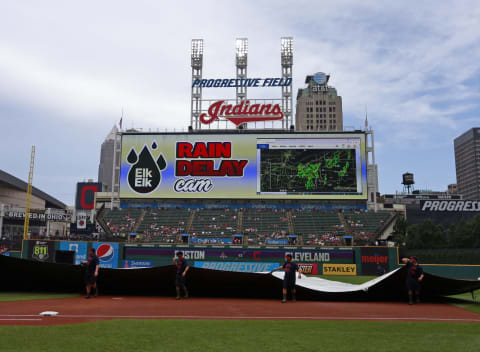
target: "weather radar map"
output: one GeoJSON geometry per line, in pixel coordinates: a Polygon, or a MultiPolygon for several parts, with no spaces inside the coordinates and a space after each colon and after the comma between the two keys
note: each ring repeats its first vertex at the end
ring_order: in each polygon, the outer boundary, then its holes
{"type": "Polygon", "coordinates": [[[357,193],[357,185],[356,154],[354,149],[260,149],[260,158],[261,162],[260,173],[260,193],[304,193],[311,194],[334,193],[357,193]]]}

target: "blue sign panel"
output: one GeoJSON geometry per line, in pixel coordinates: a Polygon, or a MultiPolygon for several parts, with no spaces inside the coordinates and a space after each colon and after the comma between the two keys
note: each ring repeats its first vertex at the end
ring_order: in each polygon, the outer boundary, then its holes
{"type": "Polygon", "coordinates": [[[119,243],[93,243],[92,246],[96,251],[96,254],[99,259],[100,267],[109,268],[118,268],[119,243]]]}
{"type": "Polygon", "coordinates": [[[288,239],[266,239],[266,244],[273,245],[288,245],[288,239]]]}
{"type": "Polygon", "coordinates": [[[141,268],[152,267],[153,265],[153,261],[147,260],[123,260],[122,265],[123,268],[141,268]]]}
{"type": "Polygon", "coordinates": [[[278,263],[272,263],[256,262],[258,263],[250,262],[219,262],[199,261],[195,261],[194,266],[198,268],[217,270],[227,271],[244,272],[269,272],[281,265],[278,263]]]}
{"type": "Polygon", "coordinates": [[[190,237],[190,243],[193,244],[232,244],[233,242],[232,238],[197,238],[192,237],[191,239],[190,237]]]}
{"type": "Polygon", "coordinates": [[[74,251],[75,253],[75,265],[80,265],[82,260],[83,261],[87,261],[87,242],[79,242],[63,241],[61,242],[60,243],[60,250],[69,251],[74,251]]]}

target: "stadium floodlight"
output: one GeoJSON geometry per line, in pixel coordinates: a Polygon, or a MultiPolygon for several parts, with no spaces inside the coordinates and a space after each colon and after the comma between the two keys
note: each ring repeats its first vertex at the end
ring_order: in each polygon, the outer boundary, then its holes
{"type": "Polygon", "coordinates": [[[236,41],[236,57],[246,57],[248,53],[248,39],[246,38],[237,38],[236,41]]]}
{"type": "Polygon", "coordinates": [[[293,37],[281,37],[281,53],[282,57],[292,57],[293,55],[293,37]]]}
{"type": "MultiPolygon", "coordinates": [[[[293,37],[281,37],[281,60],[282,78],[287,79],[292,79],[293,53],[293,37]]],[[[293,101],[292,86],[282,87],[282,110],[286,117],[282,120],[283,128],[288,129],[293,123],[293,117],[292,113],[293,101]]]]}
{"type": "Polygon", "coordinates": [[[203,39],[192,39],[191,44],[191,57],[192,77],[191,100],[191,120],[190,125],[193,129],[197,129],[200,127],[198,119],[201,113],[202,97],[202,88],[199,86],[194,87],[193,82],[197,81],[202,79],[203,73],[203,39]]]}
{"type": "Polygon", "coordinates": [[[191,46],[191,55],[192,59],[199,59],[203,57],[203,39],[192,39],[191,46]]]}
{"type": "MultiPolygon", "coordinates": [[[[236,79],[247,79],[248,52],[248,38],[237,38],[235,42],[236,60],[236,79]]],[[[236,100],[237,104],[247,99],[247,88],[242,86],[236,86],[236,100]]],[[[238,126],[243,129],[246,125],[244,126],[238,126]]]]}

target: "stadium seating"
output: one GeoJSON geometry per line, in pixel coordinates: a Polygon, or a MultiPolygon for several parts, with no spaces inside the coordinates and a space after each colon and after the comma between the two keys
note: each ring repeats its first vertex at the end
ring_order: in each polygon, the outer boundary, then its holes
{"type": "Polygon", "coordinates": [[[263,208],[265,209],[247,209],[243,211],[242,228],[244,234],[248,235],[249,243],[257,243],[264,244],[267,238],[273,238],[275,239],[286,238],[289,233],[287,210],[273,209],[263,208]]]}
{"type": "Polygon", "coordinates": [[[105,222],[112,232],[117,235],[125,233],[127,234],[133,231],[138,219],[142,213],[142,209],[115,209],[111,210],[106,208],[103,217],[105,222]]]}
{"type": "Polygon", "coordinates": [[[192,236],[204,237],[227,238],[231,238],[237,233],[238,221],[238,215],[236,210],[226,208],[224,209],[200,209],[195,212],[191,229],[192,236]]]}
{"type": "Polygon", "coordinates": [[[181,234],[187,233],[207,244],[210,238],[213,243],[222,243],[231,241],[237,233],[244,234],[248,244],[266,244],[268,239],[275,239],[290,240],[289,244],[293,244],[289,235],[293,234],[299,236],[300,241],[294,244],[335,246],[339,245],[345,245],[344,235],[349,235],[353,237],[354,244],[361,245],[372,244],[383,225],[388,222],[392,212],[387,211],[371,212],[356,210],[351,210],[343,212],[312,209],[278,209],[264,208],[260,209],[252,208],[245,209],[215,208],[209,208],[193,210],[182,208],[167,208],[163,209],[125,209],[105,210],[103,214],[104,220],[114,237],[112,240],[146,242],[178,243],[182,241],[181,234]],[[133,238],[128,235],[134,231],[138,236],[133,238]]]}
{"type": "Polygon", "coordinates": [[[180,242],[179,236],[186,231],[186,226],[190,212],[186,209],[152,209],[146,211],[143,217],[143,221],[139,225],[137,230],[138,236],[137,241],[144,242],[162,242],[171,243],[180,242]]]}
{"type": "Polygon", "coordinates": [[[387,211],[368,212],[357,210],[355,211],[348,211],[344,212],[344,217],[350,232],[355,238],[355,244],[362,245],[371,244],[375,240],[377,233],[382,226],[388,219],[390,216],[391,212],[387,211]]]}
{"type": "Polygon", "coordinates": [[[314,245],[340,245],[344,242],[342,237],[345,233],[343,224],[341,224],[340,219],[337,212],[331,211],[322,211],[314,209],[310,210],[294,210],[292,213],[292,217],[295,233],[302,236],[304,244],[314,245]]]}

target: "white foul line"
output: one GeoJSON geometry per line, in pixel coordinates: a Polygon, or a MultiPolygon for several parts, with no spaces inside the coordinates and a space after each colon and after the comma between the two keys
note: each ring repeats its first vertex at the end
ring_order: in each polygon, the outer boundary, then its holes
{"type": "MultiPolygon", "coordinates": [[[[470,318],[440,318],[418,317],[355,317],[347,316],[343,317],[333,316],[216,316],[194,315],[57,315],[59,316],[51,317],[52,319],[59,318],[98,318],[115,319],[119,318],[142,319],[202,319],[206,320],[211,319],[234,320],[301,320],[361,320],[384,321],[434,321],[457,322],[476,322],[480,323],[480,319],[470,318]]],[[[0,314],[0,317],[36,317],[39,315],[18,315],[0,314]]]]}

